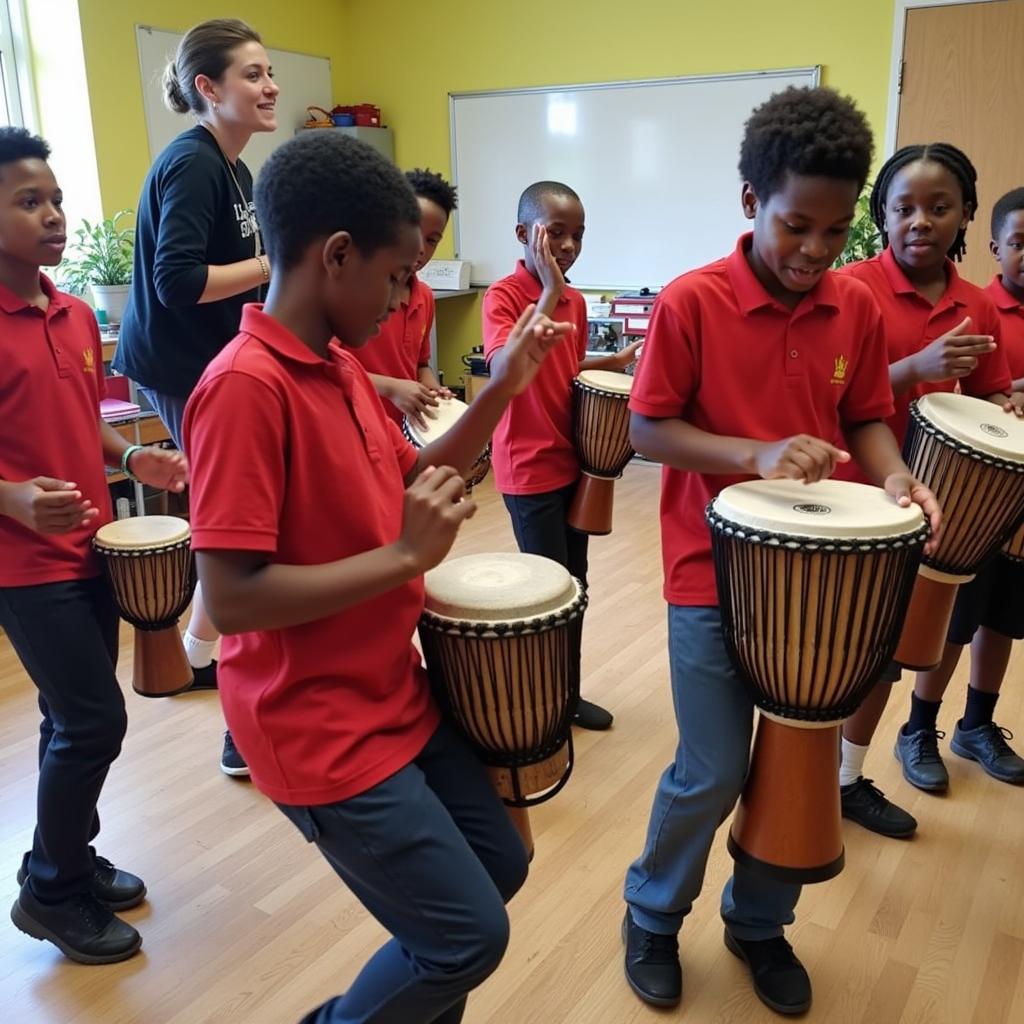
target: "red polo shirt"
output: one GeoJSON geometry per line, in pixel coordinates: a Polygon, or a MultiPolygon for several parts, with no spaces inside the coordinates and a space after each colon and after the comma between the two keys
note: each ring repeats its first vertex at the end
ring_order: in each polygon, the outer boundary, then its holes
{"type": "MultiPolygon", "coordinates": [[[[418,368],[430,364],[430,330],[434,318],[435,300],[431,289],[413,275],[407,301],[391,314],[374,337],[366,345],[351,352],[368,373],[408,380],[418,380],[418,368]]],[[[405,415],[386,398],[382,403],[388,415],[400,425],[405,415]]]]}
{"type": "Polygon", "coordinates": [[[995,306],[999,317],[1002,345],[1012,379],[1016,380],[1024,376],[1024,307],[1021,302],[1008,292],[1001,281],[1001,277],[998,273],[985,290],[995,306]]]}
{"type": "MultiPolygon", "coordinates": [[[[556,322],[572,322],[576,332],[568,336],[548,355],[530,386],[512,400],[499,422],[492,439],[492,461],[496,487],[502,494],[521,495],[549,492],[569,485],[577,479],[580,471],[573,441],[572,418],[572,382],[586,353],[587,331],[586,302],[581,293],[567,286],[551,317],[556,322]]],[[[541,299],[542,285],[520,259],[513,274],[492,284],[485,294],[483,305],[483,327],[485,356],[488,361],[505,345],[509,334],[525,308],[541,299]]]]}
{"type": "MultiPolygon", "coordinates": [[[[746,260],[752,236],[742,235],[732,255],[677,278],[661,291],[655,304],[630,399],[630,410],[651,418],[679,418],[713,434],[775,442],[801,432],[825,439],[837,437],[843,426],[886,417],[894,411],[879,312],[868,290],[853,280],[826,273],[816,287],[791,311],[772,298],[753,274],[746,260]]],[[[661,518],[666,600],[677,605],[714,606],[718,604],[709,533],[704,517],[707,504],[724,487],[752,477],[686,472],[663,468],[661,518]]]]}
{"type": "MultiPolygon", "coordinates": [[[[952,261],[946,260],[947,290],[934,306],[916,290],[897,263],[889,247],[878,256],[845,266],[839,273],[853,277],[868,285],[882,313],[889,364],[895,363],[922,350],[932,341],[954,328],[968,315],[973,320],[969,333],[994,335],[998,347],[991,353],[980,357],[976,368],[971,374],[958,380],[961,393],[981,398],[997,392],[1010,390],[1011,380],[1002,344],[999,318],[989,296],[981,289],[960,277],[952,261]]],[[[918,384],[895,398],[895,415],[888,422],[901,445],[907,432],[910,403],[925,394],[940,391],[952,392],[958,387],[955,379],[941,382],[918,384]]]]}
{"type": "MultiPolygon", "coordinates": [[[[350,353],[333,344],[323,360],[256,305],[246,305],[239,334],[209,365],[187,405],[183,429],[191,461],[191,523],[194,550],[254,550],[289,566],[329,563],[393,543],[401,533],[405,473],[415,464],[416,453],[384,413],[369,378],[350,353]]],[[[260,790],[275,801],[296,805],[333,803],[364,792],[405,766],[420,752],[439,721],[412,638],[425,599],[421,577],[342,612],[295,627],[224,637],[218,671],[220,694],[226,720],[260,790]]]]}
{"type": "Polygon", "coordinates": [[[0,587],[22,586],[93,577],[102,571],[90,542],[94,532],[112,518],[99,423],[99,403],[105,395],[102,346],[94,313],[84,302],[56,290],[46,275],[41,275],[42,287],[50,302],[46,311],[27,303],[0,284],[0,479],[16,483],[42,475],[73,482],[101,513],[89,526],[64,535],[41,534],[6,516],[0,516],[0,587]]]}

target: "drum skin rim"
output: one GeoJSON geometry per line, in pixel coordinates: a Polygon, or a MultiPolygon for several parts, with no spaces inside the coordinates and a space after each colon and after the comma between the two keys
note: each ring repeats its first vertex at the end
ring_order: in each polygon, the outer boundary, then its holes
{"type": "Polygon", "coordinates": [[[910,415],[920,429],[939,438],[965,456],[993,463],[1012,472],[1024,472],[1024,449],[1015,459],[1012,451],[1001,449],[981,438],[970,437],[955,432],[955,428],[946,423],[939,422],[929,416],[929,407],[935,407],[935,411],[941,413],[946,402],[941,396],[957,398],[957,404],[964,400],[998,410],[1000,415],[1009,416],[993,403],[963,395],[955,395],[945,392],[934,392],[917,399],[910,405],[910,415]]]}
{"type": "Polygon", "coordinates": [[[843,538],[806,536],[793,534],[778,534],[766,529],[738,524],[719,513],[714,507],[714,498],[706,508],[705,517],[710,529],[724,533],[740,541],[761,546],[785,547],[807,551],[849,552],[854,553],[875,550],[897,550],[904,546],[915,546],[928,537],[929,525],[924,521],[913,530],[898,534],[873,537],[853,537],[843,538]]]}
{"type": "Polygon", "coordinates": [[[789,480],[772,481],[756,479],[727,486],[711,499],[707,508],[740,532],[753,532],[771,538],[793,539],[799,546],[811,541],[831,543],[870,543],[878,540],[913,537],[926,522],[919,506],[901,507],[879,487],[847,481],[826,481],[811,485],[789,480]],[[861,516],[861,522],[851,521],[853,512],[861,516]],[[808,515],[835,512],[834,516],[808,515]],[[795,519],[794,512],[802,513],[802,519],[795,519]]]}
{"type": "Polygon", "coordinates": [[[574,387],[591,394],[608,398],[628,401],[631,396],[633,377],[627,374],[610,371],[582,371],[572,382],[574,387]],[[629,386],[624,389],[615,389],[603,387],[597,383],[587,379],[585,374],[608,373],[617,377],[621,377],[630,382],[629,386]]]}
{"type": "Polygon", "coordinates": [[[93,536],[92,542],[97,551],[127,554],[167,550],[191,540],[190,522],[179,517],[158,515],[131,517],[121,520],[114,520],[101,526],[93,536]],[[110,535],[125,532],[137,534],[148,526],[162,526],[169,529],[172,523],[177,526],[177,532],[165,538],[144,538],[140,537],[119,539],[110,535]]]}
{"type": "Polygon", "coordinates": [[[588,604],[588,595],[578,579],[571,577],[576,589],[576,596],[564,605],[539,615],[499,620],[468,619],[451,617],[424,608],[421,613],[420,624],[439,632],[454,635],[474,635],[480,638],[502,638],[509,635],[526,635],[560,624],[570,622],[582,615],[588,604]]]}

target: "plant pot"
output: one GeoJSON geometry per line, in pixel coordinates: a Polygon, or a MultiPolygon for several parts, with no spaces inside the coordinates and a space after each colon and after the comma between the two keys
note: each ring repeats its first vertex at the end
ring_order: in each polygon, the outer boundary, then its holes
{"type": "Polygon", "coordinates": [[[91,284],[91,289],[96,307],[104,311],[107,315],[108,321],[113,325],[121,322],[126,305],[131,285],[105,285],[91,284]]]}

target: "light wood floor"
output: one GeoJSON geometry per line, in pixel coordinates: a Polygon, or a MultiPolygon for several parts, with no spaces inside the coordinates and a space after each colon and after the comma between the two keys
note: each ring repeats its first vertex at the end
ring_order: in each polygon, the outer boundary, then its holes
{"type": "MultiPolygon", "coordinates": [[[[129,692],[130,733],[103,795],[100,851],[147,878],[150,902],[125,915],[145,936],[141,956],[114,967],[77,967],[0,919],[1,1024],[288,1024],[348,983],[383,936],[311,847],[248,783],[226,778],[218,769],[222,723],[215,694],[147,701],[129,692]]],[[[471,999],[466,1024],[627,1024],[680,1019],[703,1024],[778,1020],[753,997],[745,972],[723,947],[716,899],[731,865],[722,830],[708,866],[705,893],[682,930],[685,1000],[677,1011],[656,1012],[640,1003],[624,983],[619,933],[623,871],[641,848],[653,787],[674,749],[675,730],[668,690],[657,512],[658,469],[642,464],[631,466],[619,487],[615,533],[592,543],[592,599],[585,636],[584,692],[616,713],[616,726],[607,734],[577,734],[578,766],[568,789],[533,814],[538,851],[527,885],[511,906],[512,942],[501,968],[471,999]]],[[[830,883],[807,887],[791,937],[812,974],[816,1000],[808,1020],[833,1024],[1018,1024],[1024,1020],[1024,792],[990,780],[968,763],[949,755],[950,796],[927,797],[902,782],[889,745],[910,694],[905,683],[887,713],[867,772],[921,820],[920,836],[910,842],[886,841],[849,826],[846,871],[830,883]]],[[[17,893],[13,876],[33,825],[36,718],[33,690],[5,642],[0,638],[0,896],[4,914],[17,893]]],[[[504,510],[487,483],[477,492],[482,506],[457,543],[458,553],[514,547],[504,510]]],[[[1016,653],[999,721],[1024,733],[1023,663],[1016,653]]],[[[954,682],[940,722],[950,732],[962,701],[963,675],[954,682]]],[[[120,678],[129,685],[131,645],[125,630],[120,678]]]]}

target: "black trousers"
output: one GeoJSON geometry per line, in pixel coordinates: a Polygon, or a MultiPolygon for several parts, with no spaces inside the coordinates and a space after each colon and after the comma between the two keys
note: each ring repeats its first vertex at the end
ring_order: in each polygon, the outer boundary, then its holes
{"type": "Polygon", "coordinates": [[[95,578],[22,587],[0,588],[0,621],[25,669],[37,688],[41,714],[36,826],[29,864],[30,885],[38,900],[54,904],[88,887],[95,863],[90,845],[100,829],[97,802],[110,766],[119,754],[127,726],[125,704],[115,673],[118,651],[119,615],[105,576],[95,578]]]}
{"type": "Polygon", "coordinates": [[[586,587],[587,580],[589,536],[571,529],[568,525],[567,518],[576,487],[575,483],[559,490],[527,495],[502,495],[510,516],[517,544],[521,552],[547,557],[560,563],[586,587]]]}

